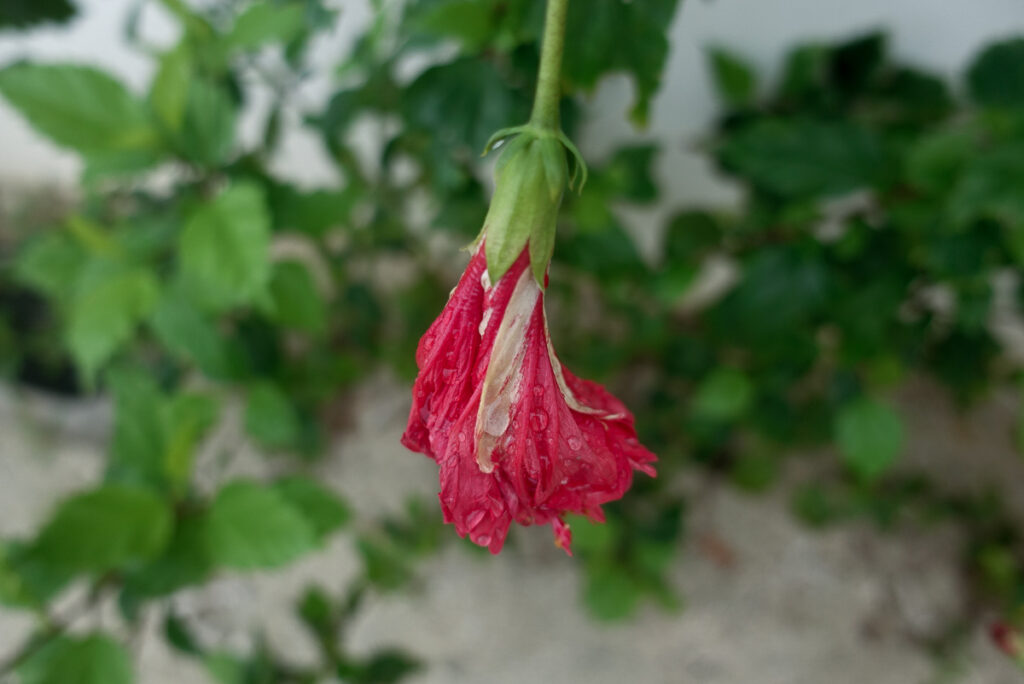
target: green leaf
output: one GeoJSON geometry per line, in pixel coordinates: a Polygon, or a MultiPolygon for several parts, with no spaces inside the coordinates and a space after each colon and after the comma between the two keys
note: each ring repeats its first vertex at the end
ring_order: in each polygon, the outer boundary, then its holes
{"type": "Polygon", "coordinates": [[[307,267],[300,262],[294,261],[280,261],[275,263],[270,283],[270,292],[274,316],[282,325],[304,331],[312,335],[317,335],[325,331],[327,320],[327,306],[307,267]]]}
{"type": "Polygon", "coordinates": [[[665,238],[664,259],[666,264],[678,265],[699,263],[706,254],[722,245],[723,233],[722,229],[714,215],[701,211],[685,211],[673,217],[666,230],[665,238]]]}
{"type": "Polygon", "coordinates": [[[120,485],[103,485],[97,489],[73,496],[62,503],[32,545],[31,554],[48,563],[78,571],[101,571],[128,566],[153,558],[165,548],[172,529],[172,516],[167,503],[148,490],[120,485]]]}
{"type": "Polygon", "coordinates": [[[878,184],[887,177],[886,161],[882,144],[873,130],[847,123],[794,119],[760,119],[725,139],[718,148],[718,157],[725,169],[737,174],[757,187],[785,198],[834,195],[878,184]]]}
{"type": "Polygon", "coordinates": [[[712,372],[697,388],[693,401],[692,411],[700,419],[725,422],[738,419],[747,411],[753,398],[754,389],[748,377],[742,372],[734,368],[722,367],[712,372]]]}
{"type": "Polygon", "coordinates": [[[313,525],[282,494],[272,487],[246,481],[235,481],[221,488],[209,511],[206,526],[206,538],[210,555],[216,564],[243,570],[281,566],[316,548],[316,537],[313,525]]]}
{"type": "Polygon", "coordinates": [[[594,616],[602,620],[621,620],[629,617],[635,612],[642,590],[621,566],[602,561],[588,564],[584,589],[583,601],[594,616]]]}
{"type": "Polygon", "coordinates": [[[1017,108],[1024,108],[1024,38],[1019,37],[990,45],[981,52],[968,69],[967,76],[968,87],[972,98],[979,104],[990,107],[1017,108]]]}
{"type": "Polygon", "coordinates": [[[131,337],[136,327],[148,314],[157,301],[159,284],[154,274],[147,269],[139,268],[126,269],[98,264],[96,268],[88,269],[78,281],[76,293],[72,302],[67,334],[69,348],[86,378],[91,379],[99,368],[131,337]]]}
{"type": "Polygon", "coordinates": [[[293,506],[302,513],[313,529],[317,538],[321,539],[347,523],[351,517],[351,511],[342,499],[334,492],[305,477],[292,476],[275,482],[275,489],[293,506]]]}
{"type": "Polygon", "coordinates": [[[412,127],[429,134],[435,143],[448,154],[447,149],[454,146],[468,147],[475,151],[482,149],[494,131],[526,119],[528,112],[527,102],[507,85],[505,81],[490,62],[478,59],[464,58],[425,70],[402,94],[401,108],[412,127]]]}
{"type": "Polygon", "coordinates": [[[12,2],[5,2],[0,5],[0,29],[10,28],[24,29],[48,22],[63,23],[75,15],[75,7],[67,0],[44,0],[20,1],[16,0],[12,2]]]}
{"type": "Polygon", "coordinates": [[[300,440],[302,429],[301,421],[295,406],[287,395],[278,387],[269,383],[262,383],[250,389],[246,406],[244,420],[246,431],[263,446],[272,449],[283,449],[295,447],[300,440]]]}
{"type": "Polygon", "coordinates": [[[271,2],[264,0],[250,5],[238,16],[233,27],[224,40],[230,48],[255,49],[269,43],[287,43],[300,35],[305,27],[306,8],[303,3],[294,2],[290,3],[271,2]]]}
{"type": "Polygon", "coordinates": [[[80,270],[87,260],[87,255],[83,250],[67,233],[51,231],[36,239],[26,243],[16,257],[13,267],[13,274],[16,280],[48,296],[58,300],[68,300],[75,291],[74,284],[80,270]]]}
{"type": "Polygon", "coordinates": [[[889,407],[866,398],[861,398],[844,406],[837,416],[834,437],[848,467],[857,475],[866,479],[874,479],[890,467],[902,450],[904,438],[903,424],[898,414],[889,407]]]}
{"type": "Polygon", "coordinates": [[[366,661],[356,662],[346,661],[339,664],[336,673],[341,680],[353,684],[394,684],[422,669],[422,663],[410,655],[398,650],[384,649],[373,653],[366,661]]]}
{"type": "Polygon", "coordinates": [[[732,108],[740,108],[752,104],[756,93],[756,78],[753,68],[745,61],[736,55],[722,48],[713,48],[709,52],[713,77],[717,92],[721,100],[728,106],[732,108]]]}
{"type": "Polygon", "coordinates": [[[990,218],[1000,222],[1006,230],[1006,241],[1018,264],[1024,264],[1024,194],[1021,189],[1024,178],[1024,144],[1010,144],[976,157],[967,166],[948,199],[949,216],[955,222],[967,228],[976,219],[990,218]]]}
{"type": "Polygon", "coordinates": [[[161,56],[158,69],[151,84],[149,95],[149,103],[161,123],[173,134],[178,134],[182,129],[189,99],[190,85],[193,77],[192,64],[192,55],[185,45],[181,44],[161,56]]]}
{"type": "Polygon", "coordinates": [[[22,684],[131,684],[134,680],[130,658],[126,650],[110,637],[98,632],[84,637],[73,637],[61,636],[44,646],[32,655],[18,670],[22,684]]]}
{"type": "Polygon", "coordinates": [[[85,154],[122,150],[151,148],[156,138],[145,105],[119,82],[103,72],[90,67],[71,65],[45,65],[18,63],[0,70],[0,91],[37,131],[59,144],[85,154]]]}
{"type": "Polygon", "coordinates": [[[679,0],[646,0],[641,3],[624,0],[592,0],[588,2],[570,2],[567,23],[567,36],[564,58],[564,72],[568,80],[583,88],[592,89],[601,77],[610,73],[623,71],[631,75],[636,83],[636,101],[631,112],[632,119],[639,124],[645,124],[648,117],[650,101],[657,90],[669,50],[667,33],[678,5],[679,0]]]}
{"type": "Polygon", "coordinates": [[[258,186],[239,183],[230,187],[208,203],[201,206],[188,219],[180,239],[180,273],[183,284],[194,300],[214,310],[223,310],[234,306],[251,304],[264,296],[270,275],[268,252],[270,236],[270,223],[262,192],[258,186]]]}
{"type": "Polygon", "coordinates": [[[185,587],[203,582],[211,573],[213,565],[207,542],[205,521],[202,516],[190,515],[181,518],[175,528],[174,533],[164,552],[150,562],[125,574],[124,596],[137,600],[169,595],[185,587]]]}
{"type": "Polygon", "coordinates": [[[200,311],[179,291],[172,289],[165,294],[151,315],[149,323],[157,337],[172,355],[180,359],[192,362],[206,375],[217,379],[227,377],[232,366],[226,343],[217,330],[215,321],[200,311]]]}
{"type": "Polygon", "coordinates": [[[222,86],[203,78],[194,78],[189,83],[187,101],[181,134],[178,138],[177,147],[185,158],[196,163],[212,167],[225,163],[234,149],[237,113],[237,108],[228,91],[222,86]]]}

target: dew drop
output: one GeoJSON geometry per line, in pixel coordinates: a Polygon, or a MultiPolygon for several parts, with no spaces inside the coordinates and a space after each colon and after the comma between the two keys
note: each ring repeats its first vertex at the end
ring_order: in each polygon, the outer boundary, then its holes
{"type": "Polygon", "coordinates": [[[543,430],[547,427],[549,420],[547,412],[543,409],[539,408],[530,413],[530,427],[535,431],[539,431],[543,430]]]}
{"type": "Polygon", "coordinates": [[[533,395],[537,397],[541,397],[544,393],[544,389],[539,383],[532,388],[533,395]]]}
{"type": "Polygon", "coordinates": [[[465,433],[463,432],[459,432],[458,435],[458,440],[463,443],[465,442],[467,438],[465,433]]]}
{"type": "Polygon", "coordinates": [[[563,485],[567,484],[569,480],[569,478],[567,477],[563,477],[560,483],[563,485]]]}
{"type": "Polygon", "coordinates": [[[568,444],[571,450],[577,451],[582,448],[582,440],[576,437],[570,437],[568,440],[568,444]]]}
{"type": "Polygon", "coordinates": [[[488,535],[480,535],[473,541],[481,546],[489,546],[492,538],[488,535]]]}
{"type": "Polygon", "coordinates": [[[454,368],[443,368],[442,371],[442,379],[447,381],[454,372],[454,368]]]}

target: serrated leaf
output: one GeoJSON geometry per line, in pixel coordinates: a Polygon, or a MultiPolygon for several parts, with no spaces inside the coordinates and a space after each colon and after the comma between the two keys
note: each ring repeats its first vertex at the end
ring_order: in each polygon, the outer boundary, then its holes
{"type": "Polygon", "coordinates": [[[838,414],[835,425],[835,436],[836,442],[848,467],[856,474],[867,479],[876,478],[891,466],[902,449],[904,437],[903,425],[899,415],[890,408],[871,399],[863,398],[847,404],[838,414]]]}
{"type": "Polygon", "coordinates": [[[316,548],[316,537],[314,529],[301,512],[273,487],[246,481],[235,481],[221,488],[208,513],[206,524],[206,539],[210,556],[217,565],[245,570],[281,566],[316,548]]]}
{"type": "Polygon", "coordinates": [[[18,63],[0,70],[0,91],[36,130],[56,143],[85,154],[152,147],[156,137],[145,105],[119,82],[100,70],[78,65],[48,65],[18,63]]]}
{"type": "Polygon", "coordinates": [[[166,502],[147,489],[111,484],[71,497],[62,503],[32,545],[31,554],[47,563],[77,571],[102,571],[133,565],[154,557],[165,548],[172,529],[171,512],[166,502]]]}
{"type": "Polygon", "coordinates": [[[42,647],[17,669],[22,684],[130,684],[134,681],[130,657],[123,647],[107,635],[95,633],[84,637],[60,637],[42,647]]]}
{"type": "Polygon", "coordinates": [[[180,275],[183,286],[194,300],[214,310],[222,310],[235,306],[251,304],[264,296],[270,273],[268,254],[270,235],[269,218],[261,189],[255,185],[239,183],[230,187],[208,203],[200,206],[188,219],[180,239],[180,275]]]}

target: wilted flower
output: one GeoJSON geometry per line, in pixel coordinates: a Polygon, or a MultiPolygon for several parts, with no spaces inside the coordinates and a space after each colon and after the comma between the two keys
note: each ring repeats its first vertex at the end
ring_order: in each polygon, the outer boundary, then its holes
{"type": "MultiPolygon", "coordinates": [[[[543,168],[543,152],[531,150],[529,141],[504,165],[483,236],[441,315],[420,340],[416,358],[420,371],[415,383],[413,404],[403,444],[434,459],[440,467],[440,500],[446,522],[454,523],[459,534],[496,553],[500,551],[512,521],[525,525],[552,523],[557,545],[570,552],[571,535],[564,514],[579,513],[602,522],[601,504],[620,498],[630,486],[634,468],[653,476],[654,455],[638,442],[632,416],[622,403],[597,384],[577,378],[561,366],[549,339],[542,286],[550,250],[541,253],[542,267],[537,268],[535,237],[539,230],[552,230],[561,191],[551,197],[552,165],[543,168]],[[518,212],[501,207],[502,192],[522,203],[518,212]],[[501,250],[492,249],[492,229],[501,231],[501,250]],[[500,254],[515,246],[511,263],[500,254]],[[505,227],[501,220],[517,222],[514,229],[505,227]],[[539,192],[521,192],[525,184],[539,192]]],[[[559,143],[562,170],[566,163],[559,143]]]]}

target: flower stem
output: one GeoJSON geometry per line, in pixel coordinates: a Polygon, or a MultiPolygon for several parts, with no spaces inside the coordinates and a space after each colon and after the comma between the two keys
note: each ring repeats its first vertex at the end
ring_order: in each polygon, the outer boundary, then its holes
{"type": "Polygon", "coordinates": [[[566,28],[566,17],[569,0],[548,0],[545,21],[537,85],[530,123],[537,127],[553,131],[560,131],[560,103],[561,95],[560,82],[561,66],[566,28]]]}

